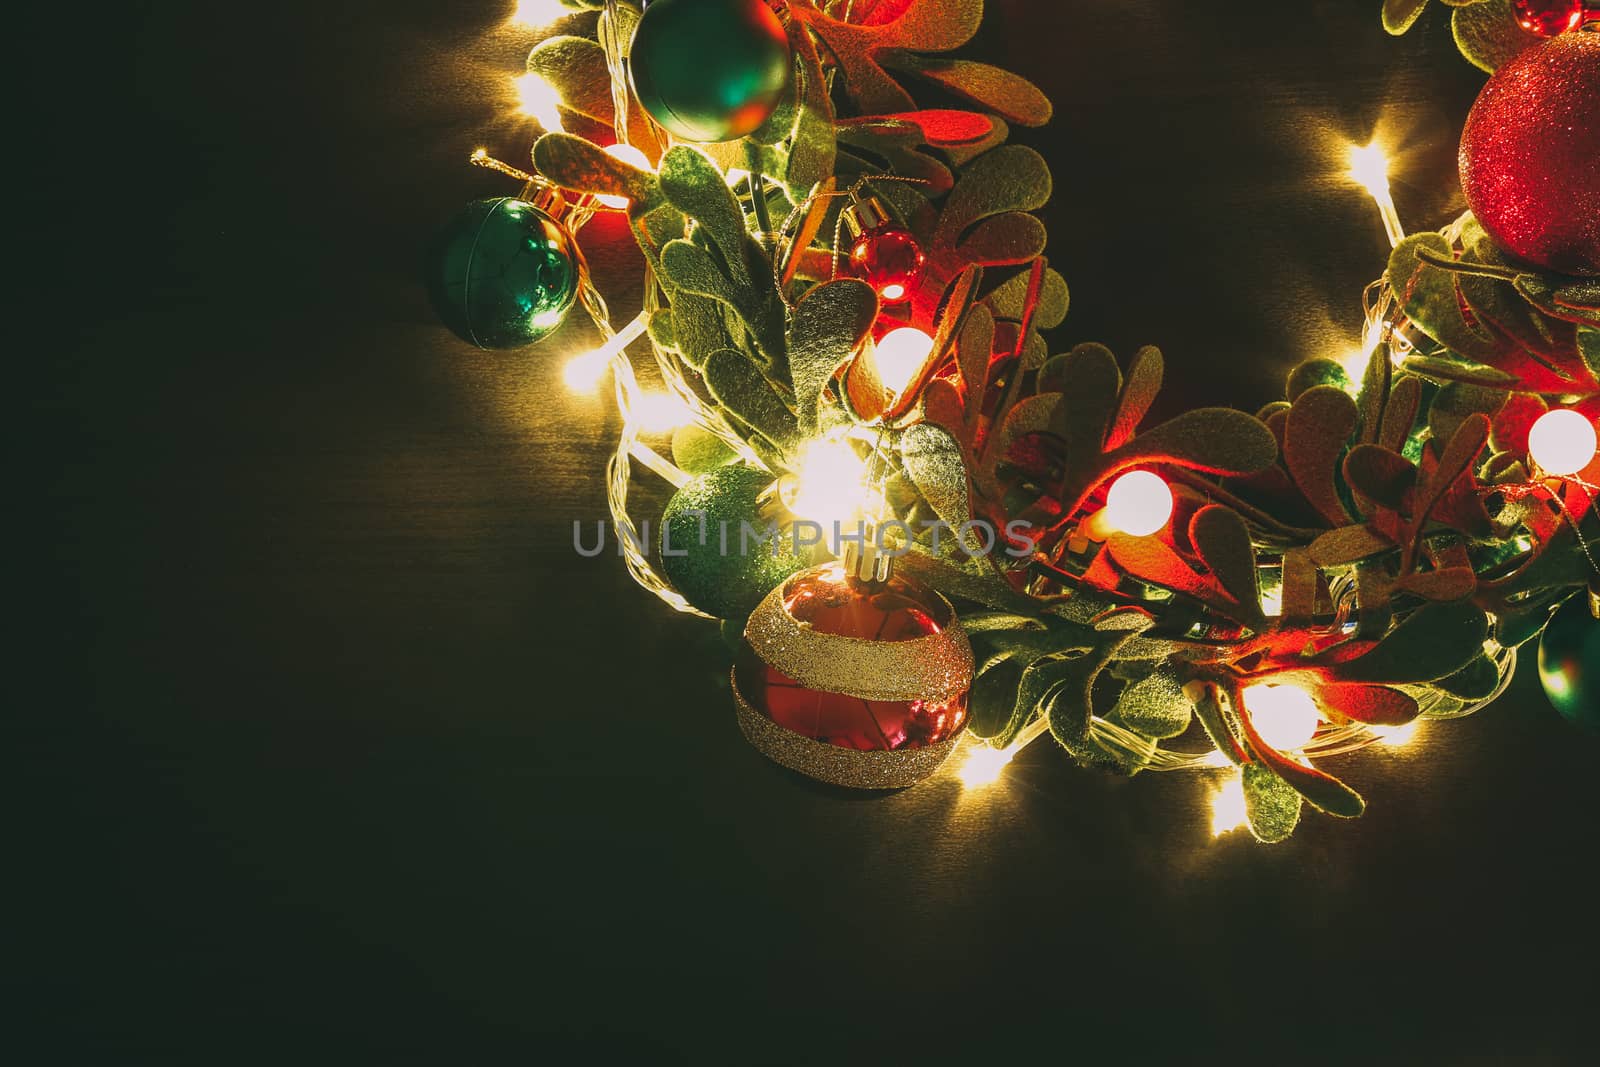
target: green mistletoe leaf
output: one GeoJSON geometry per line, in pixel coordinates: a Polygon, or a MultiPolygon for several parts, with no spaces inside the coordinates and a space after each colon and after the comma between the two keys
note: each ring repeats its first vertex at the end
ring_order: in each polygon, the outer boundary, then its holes
{"type": "Polygon", "coordinates": [[[1268,844],[1284,841],[1291,836],[1299,821],[1302,805],[1302,797],[1295,789],[1268,768],[1260,764],[1249,764],[1241,770],[1244,792],[1246,814],[1251,832],[1257,841],[1268,844]]]}

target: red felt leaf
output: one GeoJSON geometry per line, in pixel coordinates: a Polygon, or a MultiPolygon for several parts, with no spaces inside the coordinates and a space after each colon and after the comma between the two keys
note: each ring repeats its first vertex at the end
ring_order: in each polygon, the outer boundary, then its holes
{"type": "Polygon", "coordinates": [[[1420,710],[1415,700],[1406,693],[1390,688],[1349,683],[1325,683],[1317,686],[1312,692],[1314,700],[1325,710],[1336,712],[1356,721],[1373,725],[1397,726],[1409,723],[1418,716],[1420,710]]]}
{"type": "Polygon", "coordinates": [[[889,124],[908,124],[917,126],[927,144],[938,147],[954,147],[980,142],[994,131],[994,120],[989,116],[973,112],[951,109],[927,109],[881,115],[839,119],[836,124],[841,127],[866,127],[889,124]]]}

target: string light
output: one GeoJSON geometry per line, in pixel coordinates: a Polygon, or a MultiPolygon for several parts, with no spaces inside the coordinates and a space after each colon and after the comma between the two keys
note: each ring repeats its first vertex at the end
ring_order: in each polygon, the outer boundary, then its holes
{"type": "Polygon", "coordinates": [[[911,327],[903,327],[891,331],[877,342],[874,354],[875,362],[881,381],[888,390],[897,396],[902,393],[915,377],[933,350],[934,340],[924,331],[911,327]]]}
{"type": "Polygon", "coordinates": [[[510,20],[512,23],[533,29],[542,28],[574,12],[562,4],[558,0],[519,0],[518,5],[510,20]]]}
{"type": "Polygon", "coordinates": [[[995,749],[983,743],[972,749],[971,753],[959,772],[959,776],[966,789],[980,788],[996,782],[1013,758],[1013,749],[995,749]]]}
{"type": "Polygon", "coordinates": [[[1545,473],[1557,476],[1569,476],[1583,470],[1594,460],[1597,449],[1597,436],[1594,424],[1580,413],[1570,409],[1557,409],[1546,412],[1535,421],[1529,432],[1529,455],[1545,473]]]}
{"type": "Polygon", "coordinates": [[[1402,747],[1414,740],[1420,728],[1421,720],[1417,719],[1407,724],[1399,726],[1374,726],[1368,727],[1382,744],[1391,747],[1402,747]]]}
{"type": "Polygon", "coordinates": [[[1352,146],[1349,153],[1349,177],[1364,188],[1374,200],[1378,208],[1392,246],[1397,246],[1405,236],[1392,196],[1388,179],[1389,160],[1381,147],[1375,142],[1364,147],[1352,146]]]}
{"type": "Polygon", "coordinates": [[[588,393],[597,389],[613,360],[620,353],[631,343],[644,333],[648,324],[648,314],[641,313],[600,348],[579,355],[571,359],[564,368],[564,378],[568,387],[574,391],[588,393]]]}
{"type": "Polygon", "coordinates": [[[1161,530],[1169,520],[1173,509],[1173,497],[1170,487],[1159,476],[1147,471],[1131,471],[1120,476],[1110,487],[1104,512],[1104,521],[1112,528],[1134,536],[1146,536],[1161,530]]]}
{"type": "Polygon", "coordinates": [[[692,420],[693,414],[681,398],[667,392],[641,392],[633,398],[630,415],[638,429],[643,432],[664,433],[672,431],[692,420]]]}
{"type": "Polygon", "coordinates": [[[1303,689],[1295,685],[1257,683],[1244,689],[1241,697],[1256,729],[1267,744],[1280,751],[1292,751],[1303,747],[1312,740],[1320,724],[1321,715],[1310,695],[1303,689]]]}
{"type": "Polygon", "coordinates": [[[1213,837],[1219,837],[1233,830],[1247,825],[1248,820],[1242,775],[1231,775],[1212,795],[1212,819],[1211,828],[1213,837]]]}
{"type": "Polygon", "coordinates": [[[523,114],[533,117],[548,132],[561,132],[563,128],[559,107],[561,102],[557,90],[544,78],[535,72],[528,72],[512,80],[518,96],[520,109],[523,114]]]}
{"type": "MultiPolygon", "coordinates": [[[[648,158],[643,151],[632,145],[624,143],[616,143],[603,149],[607,154],[620,161],[645,170],[652,169],[648,158]]],[[[628,207],[629,201],[626,197],[611,195],[600,195],[596,198],[602,205],[614,209],[622,210],[628,207]]]]}
{"type": "Polygon", "coordinates": [[[844,437],[815,439],[802,447],[793,476],[784,478],[780,489],[785,505],[797,516],[820,524],[828,531],[836,521],[848,532],[857,521],[865,517],[872,502],[867,483],[867,465],[844,437]]]}

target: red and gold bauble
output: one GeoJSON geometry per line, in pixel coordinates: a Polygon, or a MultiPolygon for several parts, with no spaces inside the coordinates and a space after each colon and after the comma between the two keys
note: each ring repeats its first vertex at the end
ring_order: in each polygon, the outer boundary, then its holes
{"type": "Polygon", "coordinates": [[[900,303],[910,298],[913,289],[920,278],[925,261],[925,253],[913,234],[893,217],[878,197],[857,195],[844,210],[844,224],[852,239],[848,260],[853,274],[872,287],[883,304],[900,303]]]}
{"type": "Polygon", "coordinates": [[[1461,179],[1468,205],[1493,241],[1509,253],[1536,266],[1571,274],[1600,274],[1600,34],[1573,31],[1526,50],[1504,64],[1486,83],[1467,119],[1460,150],[1461,179]]]}
{"type": "Polygon", "coordinates": [[[750,617],[745,630],[745,649],[732,674],[741,730],[755,747],[779,764],[830,784],[867,789],[890,789],[910,786],[930,774],[954,751],[967,720],[967,696],[973,674],[972,650],[948,600],[910,578],[890,573],[888,558],[852,551],[845,562],[835,562],[797,573],[771,592],[750,617]]]}

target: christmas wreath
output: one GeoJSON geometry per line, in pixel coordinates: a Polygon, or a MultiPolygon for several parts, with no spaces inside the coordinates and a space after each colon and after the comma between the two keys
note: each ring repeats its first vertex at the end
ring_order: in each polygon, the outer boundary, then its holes
{"type": "MultiPolygon", "coordinates": [[[[1600,7],[1582,0],[1447,0],[1461,54],[1491,75],[1466,121],[1460,164],[1469,211],[1437,231],[1405,235],[1390,199],[1381,150],[1354,150],[1351,175],[1373,193],[1394,249],[1365,297],[1366,343],[1359,360],[1309,359],[1290,374],[1284,397],[1254,412],[1210,407],[1146,425],[1164,371],[1161,352],[1145,347],[1124,361],[1100,344],[1053,344],[1068,309],[1068,282],[1043,259],[1051,175],[1040,154],[1007,141],[1010,127],[1046,124],[1052,104],[1025,78],[956,52],[978,29],[982,0],[524,0],[519,19],[560,29],[534,46],[517,87],[542,128],[526,172],[478,152],[473,160],[523,182],[519,195],[474,202],[441,233],[429,287],[445,324],[481,348],[540,343],[581,305],[605,343],[568,363],[569,382],[612,381],[624,426],[607,474],[614,532],[633,577],[679,611],[720,619],[731,644],[733,701],[744,735],[776,762],[835,785],[881,789],[914,784],[966,743],[968,784],[994,777],[1018,748],[1047,732],[1081,764],[1119,773],[1206,767],[1225,774],[1217,831],[1242,823],[1262,842],[1287,838],[1306,805],[1337,817],[1359,816],[1364,800],[1317,761],[1479,709],[1504,690],[1521,648],[1538,638],[1541,678],[1552,703],[1575,723],[1600,728],[1596,420],[1600,413],[1600,40],[1600,7]],[[616,327],[576,238],[596,212],[623,213],[646,260],[644,308],[616,327]],[[653,530],[626,509],[631,478],[649,471],[677,489],[653,530]]],[[[1403,34],[1428,0],[1384,0],[1384,27],[1403,34]]]]}

